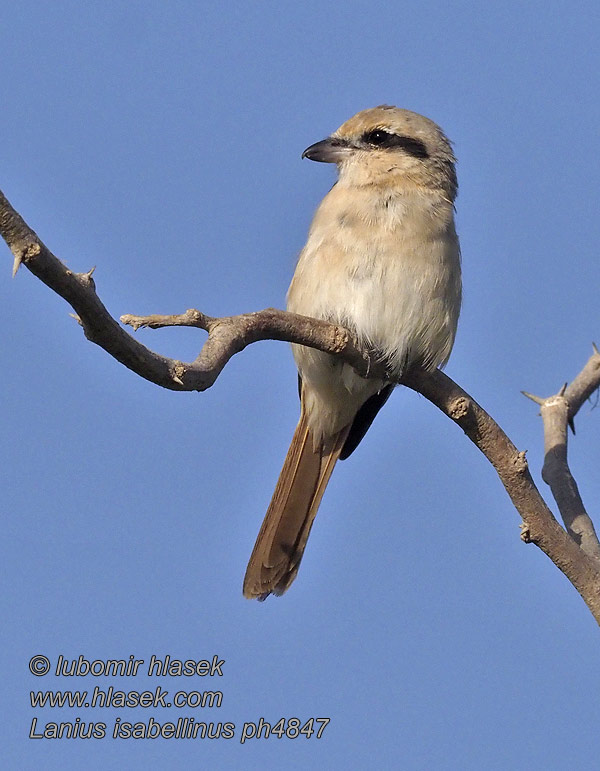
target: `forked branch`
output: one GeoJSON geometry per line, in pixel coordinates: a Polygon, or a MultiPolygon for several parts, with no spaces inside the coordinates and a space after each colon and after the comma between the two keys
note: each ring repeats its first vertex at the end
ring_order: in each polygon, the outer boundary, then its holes
{"type": "Polygon", "coordinates": [[[526,396],[540,405],[544,428],[545,459],[541,477],[549,485],[568,533],[584,552],[600,563],[600,544],[593,523],[584,506],[575,480],[570,470],[567,453],[568,426],[572,428],[574,433],[574,417],[584,402],[600,385],[600,354],[594,344],[594,352],[583,368],[570,385],[564,385],[557,394],[542,399],[524,391],[526,396]]]}

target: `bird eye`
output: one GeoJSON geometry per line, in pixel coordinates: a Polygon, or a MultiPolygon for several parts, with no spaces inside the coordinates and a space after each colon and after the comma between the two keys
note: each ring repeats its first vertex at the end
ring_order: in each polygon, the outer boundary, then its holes
{"type": "Polygon", "coordinates": [[[374,147],[390,149],[397,148],[418,159],[424,159],[429,157],[428,151],[424,143],[420,140],[415,138],[404,136],[389,132],[383,129],[374,129],[362,135],[362,141],[374,147]]]}
{"type": "Polygon", "coordinates": [[[394,135],[393,135],[386,131],[381,129],[377,129],[366,133],[363,136],[363,140],[369,144],[377,146],[388,146],[393,140],[394,135]]]}

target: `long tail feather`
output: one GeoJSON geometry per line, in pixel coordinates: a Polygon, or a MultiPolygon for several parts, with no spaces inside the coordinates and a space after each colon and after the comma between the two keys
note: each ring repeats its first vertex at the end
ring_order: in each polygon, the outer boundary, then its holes
{"type": "Polygon", "coordinates": [[[262,524],[245,575],[243,591],[245,597],[263,600],[270,594],[281,595],[287,590],[296,577],[312,525],[325,489],[348,434],[350,426],[344,428],[337,434],[314,446],[313,437],[302,412],[270,504],[262,524]]]}

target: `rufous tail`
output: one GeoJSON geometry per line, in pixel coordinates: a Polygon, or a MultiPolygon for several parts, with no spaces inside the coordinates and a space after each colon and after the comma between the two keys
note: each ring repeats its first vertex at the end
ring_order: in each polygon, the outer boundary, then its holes
{"type": "Polygon", "coordinates": [[[243,588],[244,597],[263,600],[270,594],[282,595],[293,582],[297,574],[311,528],[325,489],[351,426],[346,427],[335,435],[324,440],[315,447],[312,435],[303,410],[295,432],[272,498],[261,527],[246,571],[243,588]]]}

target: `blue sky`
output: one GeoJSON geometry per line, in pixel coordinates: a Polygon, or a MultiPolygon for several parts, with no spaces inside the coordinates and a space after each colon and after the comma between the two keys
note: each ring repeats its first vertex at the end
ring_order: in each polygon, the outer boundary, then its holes
{"type": "MultiPolygon", "coordinates": [[[[291,354],[282,342],[257,343],[231,362],[214,388],[204,394],[172,394],[140,379],[84,339],[66,304],[24,269],[10,281],[11,256],[5,248],[1,290],[3,540],[3,752],[14,769],[261,768],[541,769],[592,768],[600,753],[598,628],[573,588],[542,553],[519,540],[519,518],[490,466],[455,426],[418,395],[397,390],[354,455],[336,469],[319,513],[298,579],[287,595],[258,605],[241,598],[242,575],[297,419],[296,377],[291,354]],[[237,725],[232,740],[28,740],[31,722],[72,721],[88,721],[173,721],[182,716],[237,725]],[[222,678],[33,677],[27,669],[33,655],[94,660],[128,658],[225,659],[222,678]],[[31,689],[222,690],[220,709],[31,709],[31,689]],[[321,738],[239,740],[242,724],[262,718],[274,724],[281,718],[332,718],[321,738]]],[[[113,315],[179,312],[194,306],[214,316],[281,306],[313,212],[334,179],[331,168],[301,160],[301,152],[359,110],[387,101],[436,119],[455,143],[460,186],[457,219],[463,254],[465,304],[448,373],[486,407],[528,457],[537,481],[543,459],[541,420],[520,389],[548,395],[578,372],[598,339],[599,15],[596,3],[365,3],[25,2],[5,12],[0,37],[3,64],[0,187],[52,250],[75,271],[96,266],[97,291],[113,315]]],[[[599,412],[583,407],[570,448],[572,467],[592,515],[600,495],[598,470],[599,412]]],[[[138,332],[139,339],[166,355],[190,361],[205,338],[198,330],[138,332]]]]}

